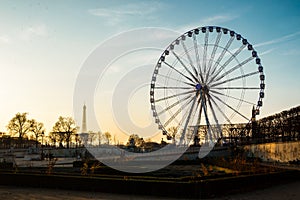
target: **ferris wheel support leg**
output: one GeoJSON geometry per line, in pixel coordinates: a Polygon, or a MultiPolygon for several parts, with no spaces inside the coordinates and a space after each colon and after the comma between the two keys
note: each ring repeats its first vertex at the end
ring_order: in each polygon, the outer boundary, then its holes
{"type": "Polygon", "coordinates": [[[208,118],[206,106],[204,102],[203,95],[202,96],[202,92],[200,89],[200,95],[202,103],[202,105],[204,112],[206,121],[208,134],[209,138],[209,146],[214,146],[213,140],[212,137],[211,129],[210,124],[208,118]]]}
{"type": "Polygon", "coordinates": [[[186,122],[184,126],[183,132],[180,138],[180,143],[178,144],[182,144],[183,139],[185,135],[187,128],[188,125],[190,120],[191,116],[193,110],[197,99],[198,93],[197,93],[194,98],[192,104],[191,108],[188,115],[186,122]]]}
{"type": "Polygon", "coordinates": [[[216,123],[218,132],[215,138],[215,139],[217,142],[220,137],[222,139],[223,138],[222,131],[221,127],[216,116],[216,114],[213,108],[210,98],[210,96],[208,96],[208,102],[212,112],[215,122],[216,123]]]}

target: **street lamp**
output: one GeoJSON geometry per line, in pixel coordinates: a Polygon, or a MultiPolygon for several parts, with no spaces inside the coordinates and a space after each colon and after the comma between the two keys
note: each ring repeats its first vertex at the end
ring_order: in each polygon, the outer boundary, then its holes
{"type": "Polygon", "coordinates": [[[42,141],[41,144],[43,148],[43,143],[44,131],[41,133],[42,139],[42,141]]]}
{"type": "Polygon", "coordinates": [[[44,131],[42,131],[41,136],[42,137],[41,148],[42,152],[41,153],[41,159],[44,160],[43,146],[43,143],[44,131]]]}

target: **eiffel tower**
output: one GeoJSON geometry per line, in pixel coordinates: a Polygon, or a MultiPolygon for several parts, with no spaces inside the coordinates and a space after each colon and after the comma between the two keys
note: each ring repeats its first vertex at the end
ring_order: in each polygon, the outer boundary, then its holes
{"type": "Polygon", "coordinates": [[[86,147],[87,144],[89,135],[87,131],[87,127],[86,114],[86,106],[84,103],[83,110],[83,114],[82,123],[81,132],[80,135],[79,133],[81,140],[86,147]]]}
{"type": "Polygon", "coordinates": [[[86,116],[86,106],[84,103],[83,109],[83,113],[82,124],[82,128],[81,133],[87,133],[87,129],[86,116]]]}

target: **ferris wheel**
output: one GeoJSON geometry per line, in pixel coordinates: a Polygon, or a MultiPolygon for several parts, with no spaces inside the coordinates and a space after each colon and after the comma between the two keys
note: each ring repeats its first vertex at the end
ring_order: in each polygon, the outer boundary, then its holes
{"type": "Polygon", "coordinates": [[[150,87],[150,101],[154,119],[163,135],[167,135],[169,140],[176,137],[179,144],[188,136],[198,133],[201,127],[206,128],[205,137],[213,143],[222,137],[222,127],[227,124],[244,123],[248,123],[253,117],[251,113],[254,108],[254,115],[258,115],[260,107],[263,105],[262,99],[264,98],[265,78],[261,61],[257,53],[247,39],[234,31],[225,28],[214,26],[208,26],[204,27],[198,27],[183,34],[173,41],[162,53],[155,67],[152,77],[150,87]]]}

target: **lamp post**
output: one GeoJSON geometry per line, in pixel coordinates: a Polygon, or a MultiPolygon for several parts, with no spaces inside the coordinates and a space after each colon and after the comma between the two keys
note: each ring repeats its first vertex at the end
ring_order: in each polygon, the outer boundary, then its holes
{"type": "Polygon", "coordinates": [[[41,145],[41,151],[42,149],[41,156],[41,160],[44,160],[43,145],[44,131],[41,133],[42,140],[41,145]]]}

